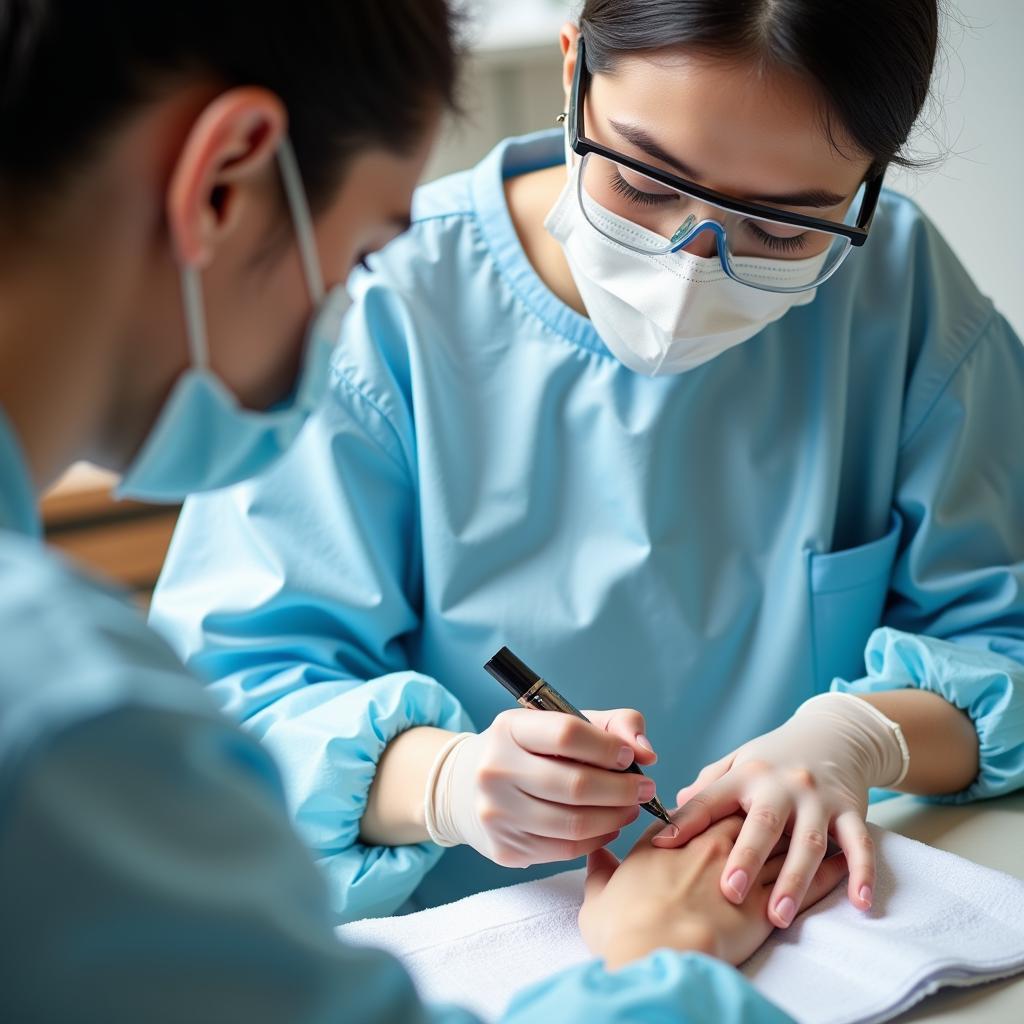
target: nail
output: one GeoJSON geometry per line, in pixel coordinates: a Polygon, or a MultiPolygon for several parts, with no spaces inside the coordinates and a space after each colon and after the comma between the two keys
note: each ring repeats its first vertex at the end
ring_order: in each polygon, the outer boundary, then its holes
{"type": "Polygon", "coordinates": [[[727,880],[727,884],[733,891],[737,898],[741,899],[745,896],[749,882],[747,873],[743,869],[738,869],[731,874],[727,880]]]}
{"type": "Polygon", "coordinates": [[[776,912],[778,917],[786,927],[791,923],[795,916],[796,906],[794,900],[789,896],[785,896],[776,904],[776,912]]]}
{"type": "Polygon", "coordinates": [[[653,780],[647,779],[642,779],[638,786],[638,794],[639,802],[645,803],[651,800],[656,795],[656,785],[653,780]]]}
{"type": "Polygon", "coordinates": [[[864,904],[868,907],[872,906],[873,898],[873,889],[869,886],[865,885],[860,888],[859,897],[864,904]]]}
{"type": "Polygon", "coordinates": [[[641,747],[652,753],[654,752],[653,747],[645,734],[638,734],[636,737],[637,744],[641,747]]]}
{"type": "Polygon", "coordinates": [[[655,838],[660,838],[673,839],[677,837],[679,833],[679,829],[674,825],[668,825],[660,832],[659,832],[655,838]]]}
{"type": "Polygon", "coordinates": [[[626,768],[630,766],[634,759],[634,754],[632,748],[623,745],[618,753],[616,761],[619,767],[626,768]]]}

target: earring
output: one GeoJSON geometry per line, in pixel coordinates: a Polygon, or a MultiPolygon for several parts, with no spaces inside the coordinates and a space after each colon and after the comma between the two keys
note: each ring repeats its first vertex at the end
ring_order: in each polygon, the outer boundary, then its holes
{"type": "Polygon", "coordinates": [[[563,111],[558,115],[556,119],[556,123],[560,125],[565,123],[567,119],[567,112],[563,111]]]}

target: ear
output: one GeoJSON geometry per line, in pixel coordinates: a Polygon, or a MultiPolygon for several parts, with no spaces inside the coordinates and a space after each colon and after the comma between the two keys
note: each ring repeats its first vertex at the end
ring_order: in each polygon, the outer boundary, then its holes
{"type": "Polygon", "coordinates": [[[579,27],[568,21],[562,28],[560,34],[560,44],[563,57],[563,87],[566,99],[566,108],[568,108],[568,103],[575,74],[577,58],[577,45],[580,34],[579,27]]]}
{"type": "Polygon", "coordinates": [[[274,166],[277,152],[287,128],[287,114],[281,99],[267,90],[255,87],[236,88],[220,95],[199,114],[187,136],[171,175],[167,196],[167,213],[169,229],[180,263],[202,268],[209,264],[222,240],[230,235],[243,216],[243,196],[248,188],[259,185],[274,166]]]}

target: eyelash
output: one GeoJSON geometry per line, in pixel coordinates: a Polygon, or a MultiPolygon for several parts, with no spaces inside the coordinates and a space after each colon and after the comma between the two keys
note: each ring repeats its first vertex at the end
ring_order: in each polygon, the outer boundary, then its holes
{"type": "Polygon", "coordinates": [[[612,189],[620,195],[640,206],[650,206],[676,202],[680,198],[675,195],[659,195],[644,192],[635,188],[624,179],[619,172],[615,171],[610,184],[612,189]]]}
{"type": "MultiPolygon", "coordinates": [[[[632,186],[616,171],[610,183],[612,190],[640,206],[650,206],[676,202],[679,197],[674,195],[660,195],[643,192],[632,186]]],[[[748,220],[744,225],[759,241],[772,251],[793,252],[802,250],[806,245],[806,234],[783,238],[771,235],[752,222],[748,220]]]]}
{"type": "Polygon", "coordinates": [[[769,249],[774,251],[791,252],[800,251],[806,247],[807,239],[805,234],[782,238],[770,234],[751,221],[746,221],[745,225],[755,238],[769,249]]]}

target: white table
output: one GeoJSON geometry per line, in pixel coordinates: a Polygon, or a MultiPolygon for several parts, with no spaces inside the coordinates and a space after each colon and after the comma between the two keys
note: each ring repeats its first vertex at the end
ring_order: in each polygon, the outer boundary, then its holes
{"type": "MultiPolygon", "coordinates": [[[[1024,792],[997,800],[965,806],[952,807],[929,804],[905,796],[875,805],[868,816],[872,822],[908,837],[1024,879],[1024,792]]],[[[952,989],[937,993],[900,1018],[900,1022],[935,1021],[955,1021],[959,1024],[1016,1024],[1024,1021],[1024,975],[1013,979],[964,990],[952,989]]]]}

